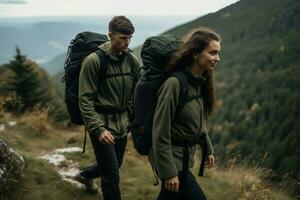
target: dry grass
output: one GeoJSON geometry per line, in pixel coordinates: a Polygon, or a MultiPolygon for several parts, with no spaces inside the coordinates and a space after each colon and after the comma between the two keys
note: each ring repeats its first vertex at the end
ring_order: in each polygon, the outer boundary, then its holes
{"type": "Polygon", "coordinates": [[[6,96],[0,96],[0,117],[4,115],[5,110],[7,110],[12,111],[16,113],[21,104],[20,98],[19,100],[14,92],[13,92],[6,96]]]}
{"type": "Polygon", "coordinates": [[[51,124],[48,113],[49,113],[50,108],[42,108],[36,107],[31,111],[29,111],[25,113],[21,116],[20,122],[25,124],[29,126],[34,130],[40,135],[46,135],[50,129],[51,127],[50,123],[51,124]]]}
{"type": "Polygon", "coordinates": [[[208,175],[210,179],[218,182],[223,181],[230,187],[239,195],[234,199],[243,200],[285,200],[294,199],[289,195],[291,190],[286,188],[291,188],[291,186],[295,184],[290,181],[284,180],[280,183],[272,183],[269,181],[272,176],[274,176],[274,172],[269,169],[265,169],[258,167],[258,165],[253,166],[245,165],[249,162],[238,162],[234,159],[227,162],[227,167],[222,169],[218,168],[213,169],[208,175]]]}
{"type": "MultiPolygon", "coordinates": [[[[28,166],[24,172],[25,180],[27,187],[19,185],[15,195],[23,196],[22,190],[30,188],[30,191],[37,191],[34,195],[26,195],[26,197],[15,198],[16,200],[23,199],[37,200],[46,193],[49,200],[58,197],[63,200],[68,199],[80,199],[74,196],[78,196],[81,199],[101,199],[101,194],[94,196],[87,195],[84,191],[65,183],[56,175],[54,171],[49,174],[49,170],[54,167],[45,162],[41,162],[35,158],[46,152],[50,152],[57,148],[63,148],[69,146],[75,146],[82,147],[84,135],[84,131],[82,127],[68,129],[58,128],[49,122],[47,111],[36,110],[21,118],[16,118],[6,114],[5,119],[0,117],[0,120],[4,120],[6,124],[10,121],[22,120],[27,119],[22,123],[18,122],[16,126],[8,127],[5,131],[1,133],[0,137],[8,141],[15,149],[26,157],[28,166]],[[41,186],[49,188],[40,190],[33,177],[39,178],[47,177],[41,186]],[[40,131],[46,130],[47,135],[39,134],[31,134],[33,127],[40,131]],[[51,186],[59,183],[59,188],[63,188],[63,192],[51,186]],[[38,119],[44,124],[37,127],[38,119]],[[37,175],[31,175],[38,173],[37,175]]],[[[225,199],[230,200],[289,200],[293,199],[288,194],[287,188],[288,184],[284,183],[278,184],[265,181],[265,177],[273,176],[270,170],[261,169],[257,166],[250,166],[245,163],[238,162],[235,160],[230,160],[226,167],[215,167],[212,169],[206,169],[204,178],[197,178],[208,199],[213,200],[225,199]]],[[[155,199],[159,193],[160,186],[153,186],[154,180],[153,173],[146,157],[138,155],[134,149],[130,137],[121,169],[121,188],[123,199],[142,200],[155,199]]],[[[87,143],[87,150],[85,154],[77,153],[64,155],[69,159],[72,160],[81,167],[85,167],[94,162],[95,160],[89,137],[87,143]]],[[[193,171],[195,175],[199,167],[199,162],[197,161],[193,171]]],[[[100,180],[97,180],[98,185],[100,180]]]]}

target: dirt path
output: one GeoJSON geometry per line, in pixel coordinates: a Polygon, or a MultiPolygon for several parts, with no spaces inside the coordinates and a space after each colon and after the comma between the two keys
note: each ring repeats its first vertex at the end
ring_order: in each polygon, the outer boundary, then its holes
{"type": "Polygon", "coordinates": [[[79,173],[78,164],[73,162],[72,160],[68,160],[64,155],[66,153],[70,153],[81,152],[82,150],[81,148],[77,147],[68,147],[70,148],[65,148],[57,149],[41,156],[38,158],[44,159],[55,166],[55,168],[61,176],[63,180],[71,183],[75,185],[80,188],[84,188],[83,184],[82,184],[78,182],[73,179],[76,174],[79,173]]]}

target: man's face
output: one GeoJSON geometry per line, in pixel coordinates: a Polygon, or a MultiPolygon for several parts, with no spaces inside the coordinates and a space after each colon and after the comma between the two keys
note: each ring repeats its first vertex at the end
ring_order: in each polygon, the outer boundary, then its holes
{"type": "Polygon", "coordinates": [[[129,35],[118,32],[109,32],[109,37],[111,42],[111,46],[112,50],[116,53],[120,53],[128,49],[130,41],[131,41],[132,35],[132,34],[129,35]]]}

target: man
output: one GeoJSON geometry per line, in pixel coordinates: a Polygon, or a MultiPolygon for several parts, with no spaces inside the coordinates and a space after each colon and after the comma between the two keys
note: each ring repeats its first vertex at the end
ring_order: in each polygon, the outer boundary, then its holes
{"type": "Polygon", "coordinates": [[[89,132],[97,163],[81,171],[75,178],[78,182],[84,183],[88,192],[95,192],[97,191],[93,183],[92,178],[101,177],[101,187],[103,194],[104,200],[110,200],[121,199],[119,184],[119,169],[122,163],[125,149],[127,142],[127,131],[130,122],[133,116],[133,93],[139,69],[139,64],[137,59],[128,48],[131,39],[135,29],[130,20],[124,16],[114,16],[109,24],[109,35],[110,41],[101,45],[100,48],[105,56],[105,61],[100,60],[98,55],[94,52],[87,56],[83,61],[79,79],[79,105],[85,125],[89,132]],[[107,65],[107,74],[103,76],[98,72],[104,61],[107,65]]]}

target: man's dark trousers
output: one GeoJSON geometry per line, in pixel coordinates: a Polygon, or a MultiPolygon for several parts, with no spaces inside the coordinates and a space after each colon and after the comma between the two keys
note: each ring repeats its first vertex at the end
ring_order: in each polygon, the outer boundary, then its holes
{"type": "Polygon", "coordinates": [[[101,186],[103,194],[104,200],[120,200],[121,196],[119,186],[120,179],[119,176],[119,169],[122,163],[123,158],[127,142],[127,136],[119,139],[115,139],[115,144],[102,144],[96,136],[90,134],[92,144],[97,163],[88,167],[81,172],[81,175],[87,178],[92,178],[101,177],[101,186]]]}

